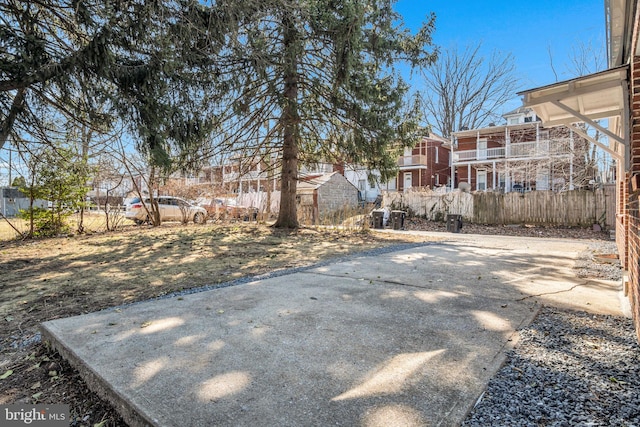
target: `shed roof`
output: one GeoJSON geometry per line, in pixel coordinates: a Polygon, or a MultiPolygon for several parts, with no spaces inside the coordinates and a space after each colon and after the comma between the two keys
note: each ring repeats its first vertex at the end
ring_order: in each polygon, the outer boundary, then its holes
{"type": "Polygon", "coordinates": [[[320,175],[302,176],[297,186],[297,190],[303,190],[316,189],[320,187],[324,184],[328,182],[334,175],[339,174],[339,172],[332,172],[332,173],[320,175]]]}

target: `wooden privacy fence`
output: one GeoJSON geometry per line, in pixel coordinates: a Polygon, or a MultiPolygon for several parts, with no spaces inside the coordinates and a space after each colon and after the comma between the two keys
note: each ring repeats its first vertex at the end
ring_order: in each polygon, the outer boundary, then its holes
{"type": "Polygon", "coordinates": [[[545,226],[573,226],[588,227],[598,223],[603,229],[615,228],[615,187],[610,185],[593,190],[575,190],[563,192],[539,191],[520,193],[475,192],[469,193],[458,191],[447,193],[439,193],[428,190],[424,191],[388,192],[384,194],[383,204],[394,209],[409,210],[412,214],[436,221],[444,220],[447,214],[460,214],[466,222],[491,225],[526,224],[545,226]]]}

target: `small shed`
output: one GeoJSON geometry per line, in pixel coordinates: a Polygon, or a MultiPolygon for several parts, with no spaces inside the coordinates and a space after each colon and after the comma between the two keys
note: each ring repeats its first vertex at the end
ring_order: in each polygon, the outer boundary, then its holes
{"type": "Polygon", "coordinates": [[[341,211],[356,209],[358,205],[358,189],[341,174],[337,171],[329,174],[301,177],[297,187],[298,215],[300,221],[315,224],[327,217],[341,211]]]}

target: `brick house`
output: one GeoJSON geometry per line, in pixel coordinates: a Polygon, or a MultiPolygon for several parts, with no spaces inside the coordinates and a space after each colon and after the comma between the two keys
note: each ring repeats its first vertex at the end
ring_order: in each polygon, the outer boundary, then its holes
{"type": "MultiPolygon", "coordinates": [[[[623,289],[631,303],[637,334],[640,341],[640,43],[640,13],[639,0],[605,0],[607,44],[609,69],[567,81],[521,92],[525,106],[534,109],[545,126],[572,126],[573,131],[580,132],[574,123],[584,123],[608,136],[608,143],[592,140],[616,160],[616,240],[622,266],[626,270],[623,289]],[[607,125],[601,124],[601,119],[606,119],[607,125]]],[[[589,134],[582,134],[585,138],[589,139],[589,134]]]]}
{"type": "Polygon", "coordinates": [[[433,188],[448,185],[450,177],[450,169],[449,165],[450,153],[448,146],[448,141],[437,135],[432,134],[424,137],[411,149],[407,148],[398,161],[399,170],[395,186],[398,191],[403,191],[410,188],[433,188]]]}
{"type": "Polygon", "coordinates": [[[454,176],[454,188],[460,187],[460,183],[466,183],[471,191],[493,190],[507,192],[516,191],[520,192],[538,190],[569,190],[585,184],[595,173],[586,171],[584,158],[575,154],[589,145],[587,141],[565,126],[547,128],[542,125],[533,109],[521,107],[504,115],[507,124],[498,126],[493,125],[485,128],[458,131],[453,133],[451,152],[451,176],[454,176]]]}

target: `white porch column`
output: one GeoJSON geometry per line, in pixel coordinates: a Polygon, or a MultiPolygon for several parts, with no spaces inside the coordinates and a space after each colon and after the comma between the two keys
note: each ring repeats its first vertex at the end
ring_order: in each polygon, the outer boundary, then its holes
{"type": "Polygon", "coordinates": [[[574,175],[573,167],[574,153],[574,143],[573,130],[570,129],[570,168],[569,185],[569,189],[572,190],[574,189],[573,177],[574,175]]]}
{"type": "Polygon", "coordinates": [[[455,177],[454,152],[455,148],[454,143],[454,138],[455,137],[451,136],[451,152],[450,157],[451,171],[451,175],[450,180],[451,184],[450,186],[452,192],[455,188],[455,177]]]}
{"type": "Polygon", "coordinates": [[[505,158],[509,158],[510,156],[510,135],[508,126],[506,126],[505,129],[505,158]]]}
{"type": "Polygon", "coordinates": [[[506,160],[505,163],[505,187],[504,191],[507,192],[511,191],[511,181],[509,168],[509,164],[506,160]]]}
{"type": "Polygon", "coordinates": [[[492,175],[493,177],[493,189],[497,188],[496,187],[497,181],[497,172],[496,167],[496,163],[495,159],[492,163],[493,171],[492,175]]]}
{"type": "Polygon", "coordinates": [[[455,167],[452,163],[451,168],[451,173],[450,182],[451,190],[452,192],[455,188],[455,167]]]}

